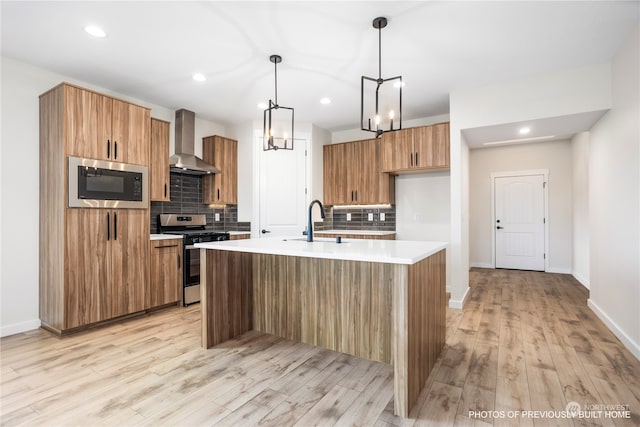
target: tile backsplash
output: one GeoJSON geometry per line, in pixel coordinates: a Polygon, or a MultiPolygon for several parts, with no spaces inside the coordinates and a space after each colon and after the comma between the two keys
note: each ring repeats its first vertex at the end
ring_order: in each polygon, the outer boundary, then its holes
{"type": "Polygon", "coordinates": [[[159,214],[180,213],[190,213],[205,214],[207,219],[207,226],[215,230],[224,231],[250,231],[251,227],[250,222],[238,222],[237,215],[237,205],[218,206],[214,207],[202,203],[202,180],[200,176],[181,174],[172,172],[170,175],[170,188],[171,202],[151,202],[150,224],[152,233],[158,232],[158,228],[157,219],[159,214]],[[219,221],[215,221],[217,213],[219,216],[219,221]]]}
{"type": "Polygon", "coordinates": [[[396,231],[396,208],[394,204],[388,207],[369,207],[365,206],[361,207],[337,208],[327,208],[325,212],[327,218],[323,221],[314,223],[314,229],[319,230],[328,230],[332,229],[341,230],[359,230],[382,231],[396,231]],[[384,221],[382,221],[381,214],[384,214],[384,221]],[[372,220],[369,220],[370,213],[372,220]]]}

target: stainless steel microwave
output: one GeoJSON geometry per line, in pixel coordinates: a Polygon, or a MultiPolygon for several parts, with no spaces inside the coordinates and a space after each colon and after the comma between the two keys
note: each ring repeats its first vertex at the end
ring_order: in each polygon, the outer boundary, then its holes
{"type": "Polygon", "coordinates": [[[96,208],[136,208],[143,209],[148,208],[148,170],[146,166],[74,157],[68,157],[69,207],[96,208]]]}

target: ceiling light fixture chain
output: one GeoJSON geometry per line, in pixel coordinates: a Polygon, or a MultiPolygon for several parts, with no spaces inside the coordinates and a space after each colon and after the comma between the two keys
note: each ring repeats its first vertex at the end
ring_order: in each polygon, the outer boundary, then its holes
{"type": "Polygon", "coordinates": [[[278,88],[277,81],[277,64],[282,62],[282,56],[274,54],[270,56],[270,62],[274,63],[274,100],[269,100],[268,108],[264,110],[263,121],[263,151],[284,149],[287,150],[293,150],[294,136],[294,109],[290,107],[286,107],[278,105],[278,97],[277,92],[278,88]],[[287,132],[290,123],[290,136],[287,132]]]}
{"type": "Polygon", "coordinates": [[[398,76],[387,79],[382,79],[382,65],[381,61],[382,49],[381,33],[383,28],[387,27],[387,18],[383,17],[378,17],[373,20],[373,28],[378,30],[378,77],[374,78],[363,76],[361,78],[361,130],[375,132],[378,138],[385,132],[400,130],[402,127],[402,77],[398,76]],[[371,96],[366,96],[367,92],[364,87],[368,83],[375,83],[375,87],[370,87],[371,96]],[[370,102],[374,108],[365,108],[370,102]],[[394,118],[397,126],[394,127],[394,118]],[[365,127],[365,117],[367,118],[365,127]]]}

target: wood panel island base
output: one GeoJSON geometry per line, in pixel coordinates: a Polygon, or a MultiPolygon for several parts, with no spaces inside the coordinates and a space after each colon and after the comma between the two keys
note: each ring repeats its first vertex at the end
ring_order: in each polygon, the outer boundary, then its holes
{"type": "Polygon", "coordinates": [[[270,238],[197,244],[201,249],[201,282],[202,346],[208,348],[253,329],[266,333],[393,365],[394,369],[394,413],[407,418],[444,346],[446,321],[445,258],[445,242],[428,242],[355,240],[337,244],[333,242],[310,242],[270,238]]]}

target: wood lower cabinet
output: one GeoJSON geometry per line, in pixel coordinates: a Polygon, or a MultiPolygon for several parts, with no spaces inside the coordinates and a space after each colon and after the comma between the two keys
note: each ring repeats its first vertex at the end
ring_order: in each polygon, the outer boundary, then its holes
{"type": "Polygon", "coordinates": [[[384,133],[381,138],[382,146],[381,156],[382,171],[392,173],[406,173],[449,169],[450,148],[449,137],[449,123],[440,123],[435,125],[413,128],[408,128],[393,132],[384,133]]]}
{"type": "Polygon", "coordinates": [[[170,172],[169,157],[170,123],[162,120],[151,118],[150,147],[150,168],[149,166],[150,198],[151,201],[170,201],[170,172]]]}
{"type": "Polygon", "coordinates": [[[203,138],[203,160],[217,167],[221,171],[212,176],[210,175],[203,177],[203,202],[207,204],[237,204],[237,141],[216,135],[203,138]]]}
{"type": "Polygon", "coordinates": [[[78,156],[105,159],[109,151],[114,160],[148,165],[149,110],[120,101],[67,84],[61,84],[40,96],[40,178],[39,265],[40,317],[43,327],[59,334],[64,334],[84,327],[145,310],[145,290],[148,283],[150,225],[149,220],[149,209],[118,209],[68,208],[68,156],[78,156]],[[103,129],[114,129],[114,120],[121,129],[114,134],[119,141],[116,158],[115,145],[102,144],[103,129]],[[114,114],[114,103],[119,111],[114,114]]]}
{"type": "Polygon", "coordinates": [[[64,311],[64,321],[61,330],[71,329],[144,310],[145,306],[144,294],[148,276],[148,257],[149,225],[147,210],[99,209],[77,209],[66,209],[66,226],[65,265],[64,270],[67,274],[63,301],[64,311]]]}
{"type": "Polygon", "coordinates": [[[167,240],[155,240],[150,242],[151,251],[150,260],[150,277],[148,290],[146,293],[146,302],[145,309],[154,308],[178,302],[181,300],[182,280],[182,239],[169,239],[167,240]]]}
{"type": "Polygon", "coordinates": [[[144,165],[149,165],[150,110],[144,107],[139,106],[88,90],[64,83],[53,90],[60,90],[64,92],[65,104],[65,125],[68,131],[67,141],[68,145],[68,155],[72,156],[144,165]]]}
{"type": "Polygon", "coordinates": [[[321,233],[315,232],[315,236],[319,238],[334,238],[339,237],[347,239],[361,239],[384,240],[396,240],[396,233],[380,235],[371,235],[353,234],[336,232],[328,233],[321,233]]]}
{"type": "Polygon", "coordinates": [[[250,233],[246,233],[248,234],[231,234],[229,240],[243,240],[250,239],[251,237],[250,233]]]}
{"type": "Polygon", "coordinates": [[[327,145],[323,147],[324,196],[324,204],[329,205],[357,205],[390,204],[395,202],[395,177],[380,172],[381,141],[374,139],[338,144],[327,145]]]}

